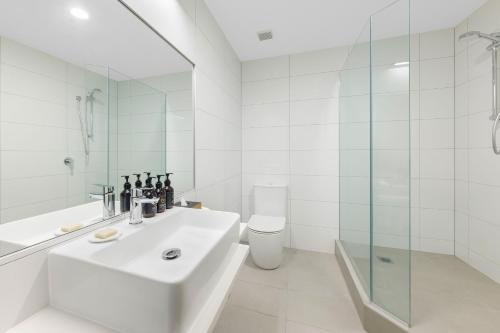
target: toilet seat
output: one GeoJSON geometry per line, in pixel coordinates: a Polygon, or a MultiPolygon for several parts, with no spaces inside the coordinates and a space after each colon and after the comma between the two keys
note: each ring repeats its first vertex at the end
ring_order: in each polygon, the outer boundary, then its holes
{"type": "Polygon", "coordinates": [[[281,232],[284,230],[286,221],[285,217],[278,217],[259,215],[252,215],[248,223],[248,227],[249,231],[252,231],[257,233],[268,234],[273,234],[281,232]]]}

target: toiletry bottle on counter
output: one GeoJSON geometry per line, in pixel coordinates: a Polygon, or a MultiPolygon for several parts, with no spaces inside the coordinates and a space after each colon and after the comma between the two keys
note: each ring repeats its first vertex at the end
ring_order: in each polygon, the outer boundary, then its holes
{"type": "MultiPolygon", "coordinates": [[[[145,182],[145,185],[143,189],[143,195],[147,198],[152,200],[155,196],[155,189],[152,184],[152,179],[149,172],[145,172],[147,173],[148,177],[145,182]]],[[[155,216],[157,211],[157,205],[152,203],[143,203],[142,209],[144,218],[150,218],[155,216]]]]}
{"type": "Polygon", "coordinates": [[[141,174],[132,174],[134,175],[138,178],[137,179],[135,182],[135,188],[139,188],[138,189],[142,188],[142,182],[140,178],[141,176],[141,174]]]}
{"type": "Polygon", "coordinates": [[[163,186],[162,182],[161,181],[161,177],[163,177],[163,175],[157,175],[157,181],[155,185],[156,187],[156,196],[159,200],[157,206],[157,213],[163,213],[166,209],[166,190],[163,186]]]}
{"type": "Polygon", "coordinates": [[[165,182],[166,200],[166,208],[169,209],[173,208],[174,204],[174,189],[171,185],[171,180],[170,182],[169,176],[173,174],[174,173],[166,173],[167,180],[166,178],[165,182]]]}
{"type": "MultiPolygon", "coordinates": [[[[148,182],[151,182],[150,178],[151,172],[144,172],[144,174],[146,174],[145,188],[146,187],[148,186],[148,182]]],[[[152,188],[152,183],[151,186],[152,188]]]]}
{"type": "Polygon", "coordinates": [[[120,210],[122,213],[129,212],[130,210],[131,190],[131,184],[129,181],[129,177],[128,175],[126,176],[121,176],[126,179],[125,180],[124,187],[123,191],[120,194],[120,210]]]}

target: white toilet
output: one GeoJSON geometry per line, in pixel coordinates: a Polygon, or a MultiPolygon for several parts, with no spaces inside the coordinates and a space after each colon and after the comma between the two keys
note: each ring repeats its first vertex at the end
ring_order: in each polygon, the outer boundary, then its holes
{"type": "Polygon", "coordinates": [[[255,215],[252,215],[248,223],[248,237],[252,259],[257,266],[264,269],[274,269],[280,266],[282,259],[284,232],[288,207],[287,190],[287,186],[281,185],[254,185],[254,205],[255,215]]]}

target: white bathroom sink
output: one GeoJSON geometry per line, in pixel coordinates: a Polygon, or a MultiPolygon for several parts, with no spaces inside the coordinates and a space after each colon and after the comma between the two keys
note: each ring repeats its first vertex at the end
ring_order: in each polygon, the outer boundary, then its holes
{"type": "Polygon", "coordinates": [[[218,282],[238,247],[239,235],[239,215],[234,213],[178,208],[174,208],[166,213],[145,221],[141,226],[131,226],[126,220],[112,226],[121,230],[122,235],[118,240],[106,243],[95,244],[88,241],[91,235],[87,235],[77,240],[53,249],[49,254],[49,268],[50,300],[53,307],[80,316],[121,332],[132,333],[166,333],[189,332],[218,282]],[[164,260],[161,253],[172,248],[180,248],[181,256],[173,260],[164,260]]]}

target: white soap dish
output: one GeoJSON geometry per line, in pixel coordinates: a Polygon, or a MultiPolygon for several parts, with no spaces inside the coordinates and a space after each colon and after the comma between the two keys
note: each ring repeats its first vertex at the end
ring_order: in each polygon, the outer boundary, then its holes
{"type": "Polygon", "coordinates": [[[65,232],[60,229],[62,228],[58,228],[55,232],[54,230],[54,235],[59,236],[63,235],[68,233],[69,232],[65,232]]]}
{"type": "Polygon", "coordinates": [[[121,236],[121,232],[119,230],[116,234],[108,238],[102,239],[98,238],[97,239],[93,233],[89,238],[88,241],[92,243],[103,243],[112,241],[116,240],[121,236]]]}

